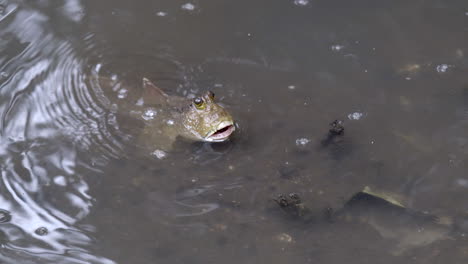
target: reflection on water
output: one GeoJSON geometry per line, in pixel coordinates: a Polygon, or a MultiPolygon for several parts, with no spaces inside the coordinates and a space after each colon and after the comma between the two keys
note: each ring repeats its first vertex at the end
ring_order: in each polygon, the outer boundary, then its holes
{"type": "Polygon", "coordinates": [[[2,237],[2,259],[4,263],[9,263],[27,260],[33,260],[50,263],[80,263],[84,260],[102,263],[111,263],[111,261],[94,256],[86,249],[91,244],[92,238],[87,233],[94,230],[92,226],[80,226],[76,224],[89,214],[92,204],[92,198],[88,194],[89,186],[81,177],[76,174],[76,154],[73,148],[66,147],[62,142],[43,139],[12,141],[2,146],[0,159],[2,164],[1,172],[2,178],[0,202],[3,210],[7,210],[12,217],[0,226],[2,237]],[[63,257],[68,252],[68,257],[63,257]]]}
{"type": "Polygon", "coordinates": [[[89,194],[89,185],[77,170],[87,170],[77,158],[76,147],[72,145],[73,141],[64,140],[63,135],[70,135],[85,148],[91,144],[92,137],[101,136],[93,132],[101,130],[99,126],[104,117],[102,111],[84,88],[83,79],[83,61],[77,58],[69,42],[59,37],[60,31],[67,27],[76,27],[82,17],[81,1],[67,1],[58,5],[43,1],[37,4],[22,2],[4,4],[3,16],[0,22],[2,34],[0,108],[1,115],[0,128],[1,137],[0,152],[1,170],[0,199],[1,209],[8,212],[9,218],[0,226],[1,238],[1,263],[113,263],[112,261],[94,254],[91,250],[93,226],[79,224],[90,212],[93,205],[93,199],[89,194]],[[50,17],[53,8],[59,17],[53,22],[50,17]]]}
{"type": "Polygon", "coordinates": [[[468,244],[466,240],[468,185],[466,174],[467,134],[467,77],[466,1],[352,1],[163,1],[90,0],[36,1],[12,0],[0,3],[0,263],[13,263],[366,263],[377,258],[379,263],[462,263],[468,256],[468,244]],[[233,140],[220,144],[178,142],[175,151],[162,155],[150,147],[135,144],[141,124],[132,120],[129,109],[141,99],[141,77],[147,77],[168,93],[191,97],[207,89],[214,91],[238,122],[233,140]],[[412,224],[393,218],[395,214],[383,207],[361,203],[350,212],[354,221],[325,221],[323,209],[340,208],[365,186],[373,186],[405,196],[409,210],[450,219],[456,228],[448,235],[446,227],[419,233],[420,228],[431,228],[398,211],[402,219],[410,219],[412,224]],[[280,193],[298,193],[310,209],[311,218],[304,222],[285,216],[272,199],[280,193]],[[335,119],[344,120],[345,133],[330,137],[328,125],[335,119]],[[104,77],[111,85],[105,86],[95,81],[104,77]]]}

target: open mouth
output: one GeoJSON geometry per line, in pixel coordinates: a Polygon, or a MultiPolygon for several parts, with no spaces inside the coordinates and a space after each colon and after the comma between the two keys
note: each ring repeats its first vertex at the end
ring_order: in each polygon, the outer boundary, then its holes
{"type": "Polygon", "coordinates": [[[214,142],[219,142],[224,141],[229,138],[230,135],[235,131],[235,127],[233,123],[228,121],[223,121],[225,122],[221,122],[218,126],[218,129],[205,138],[207,140],[205,141],[214,142]]]}

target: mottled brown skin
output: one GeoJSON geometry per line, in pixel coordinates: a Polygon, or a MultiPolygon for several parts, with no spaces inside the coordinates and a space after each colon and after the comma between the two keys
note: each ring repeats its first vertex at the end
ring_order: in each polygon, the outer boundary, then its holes
{"type": "Polygon", "coordinates": [[[191,99],[175,96],[169,96],[145,78],[143,81],[144,92],[143,97],[144,104],[139,112],[143,113],[149,109],[154,110],[157,114],[150,120],[142,118],[146,125],[142,136],[142,140],[161,150],[169,150],[178,136],[195,141],[217,142],[226,141],[235,129],[233,118],[223,107],[216,103],[215,98],[213,93],[209,91],[198,97],[191,99]]]}

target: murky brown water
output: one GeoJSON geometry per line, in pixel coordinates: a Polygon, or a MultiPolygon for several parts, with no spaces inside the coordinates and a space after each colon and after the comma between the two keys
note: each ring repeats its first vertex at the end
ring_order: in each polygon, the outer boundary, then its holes
{"type": "Polygon", "coordinates": [[[11,263],[394,263],[466,263],[468,256],[468,177],[466,173],[468,146],[468,2],[460,0],[368,1],[325,0],[173,1],[109,1],[18,1],[0,1],[0,173],[0,263],[11,263]],[[161,161],[144,148],[132,146],[137,136],[133,124],[119,109],[140,91],[139,81],[144,75],[167,91],[186,96],[208,89],[213,90],[238,121],[239,129],[230,142],[215,145],[181,142],[161,161]],[[403,196],[410,210],[402,216],[387,207],[368,204],[345,207],[348,216],[328,220],[325,208],[337,210],[366,185],[403,196]],[[271,199],[290,192],[298,193],[310,211],[307,217],[288,215],[271,199]],[[89,80],[97,76],[105,76],[135,84],[133,89],[102,89],[89,80]],[[328,124],[335,119],[344,120],[345,134],[327,141],[328,124]],[[418,213],[433,216],[428,224],[418,213]]]}

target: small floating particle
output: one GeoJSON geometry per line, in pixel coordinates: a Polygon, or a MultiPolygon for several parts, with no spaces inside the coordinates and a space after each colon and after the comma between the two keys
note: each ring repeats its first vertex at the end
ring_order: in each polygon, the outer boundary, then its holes
{"type": "Polygon", "coordinates": [[[294,85],[289,85],[288,88],[289,90],[293,90],[297,87],[294,85]]]}
{"type": "Polygon", "coordinates": [[[353,120],[358,120],[362,118],[363,117],[363,113],[357,112],[353,112],[355,113],[352,113],[348,115],[348,119],[353,120]]]}
{"type": "Polygon", "coordinates": [[[310,140],[306,138],[298,138],[300,139],[296,139],[296,145],[299,146],[304,146],[310,142],[310,140]]]}
{"type": "Polygon", "coordinates": [[[450,66],[450,65],[445,64],[441,64],[436,66],[436,71],[440,73],[445,73],[447,71],[450,66]]]}
{"type": "Polygon", "coordinates": [[[215,224],[213,229],[217,231],[225,231],[227,229],[227,225],[219,223],[215,224]]]}
{"type": "Polygon", "coordinates": [[[284,233],[282,233],[278,235],[277,234],[276,239],[281,242],[291,243],[293,241],[292,236],[288,235],[290,234],[284,233]]]}
{"type": "Polygon", "coordinates": [[[172,120],[167,120],[166,124],[167,123],[169,125],[174,125],[174,121],[172,120]]]}
{"type": "Polygon", "coordinates": [[[160,17],[164,17],[167,16],[167,12],[160,11],[155,14],[160,17]]]}
{"type": "Polygon", "coordinates": [[[195,10],[195,5],[191,3],[187,3],[181,6],[181,8],[185,10],[191,11],[195,10]]]}
{"type": "Polygon", "coordinates": [[[294,4],[298,6],[305,6],[309,4],[309,0],[294,0],[294,4]]]}
{"type": "Polygon", "coordinates": [[[44,227],[40,227],[36,229],[35,232],[37,235],[42,236],[47,235],[48,233],[48,229],[44,227]]]}
{"type": "Polygon", "coordinates": [[[158,158],[159,159],[165,159],[163,158],[167,157],[167,153],[164,151],[160,150],[156,150],[151,154],[154,156],[158,158]]]}
{"type": "Polygon", "coordinates": [[[397,72],[403,74],[415,74],[419,72],[422,68],[423,67],[419,64],[413,63],[409,63],[411,64],[407,64],[402,67],[397,69],[397,72]]]}
{"type": "Polygon", "coordinates": [[[5,223],[10,221],[12,217],[11,216],[10,212],[6,210],[0,209],[0,223],[5,223]]]}

